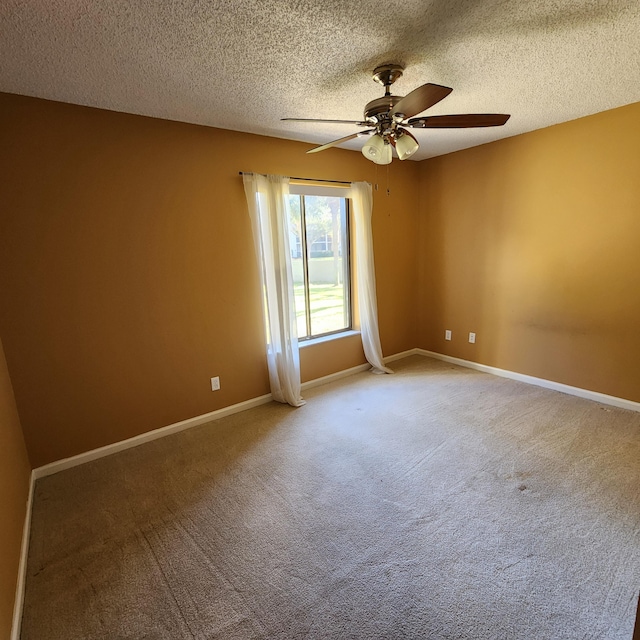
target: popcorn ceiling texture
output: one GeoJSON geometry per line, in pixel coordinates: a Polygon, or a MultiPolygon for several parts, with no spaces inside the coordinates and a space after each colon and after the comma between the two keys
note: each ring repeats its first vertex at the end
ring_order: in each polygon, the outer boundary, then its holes
{"type": "MultiPolygon", "coordinates": [[[[348,125],[321,125],[279,122],[282,117],[361,119],[365,103],[382,95],[382,88],[371,80],[372,68],[387,61],[406,65],[405,75],[393,86],[393,94],[404,95],[426,81],[454,87],[454,92],[428,114],[490,112],[511,113],[512,117],[505,127],[482,130],[416,131],[422,147],[413,159],[422,159],[566,121],[640,100],[640,4],[635,0],[540,0],[532,3],[513,0],[410,0],[400,3],[376,0],[355,3],[338,0],[196,0],[185,1],[117,0],[4,0],[0,5],[0,91],[321,144],[359,130],[348,125]]],[[[343,146],[357,150],[363,142],[356,140],[343,146]]]]}

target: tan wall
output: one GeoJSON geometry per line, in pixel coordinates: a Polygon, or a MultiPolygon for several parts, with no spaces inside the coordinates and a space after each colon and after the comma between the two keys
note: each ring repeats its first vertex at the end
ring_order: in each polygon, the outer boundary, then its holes
{"type": "Polygon", "coordinates": [[[31,468],[28,459],[12,388],[5,360],[3,348],[0,341],[0,639],[10,637],[23,529],[25,518],[31,468]]]}
{"type": "MultiPolygon", "coordinates": [[[[0,225],[0,286],[8,303],[0,311],[0,328],[31,462],[37,466],[267,393],[268,379],[262,341],[261,308],[250,227],[239,170],[317,178],[376,182],[376,167],[358,153],[335,149],[308,157],[305,144],[9,95],[0,93],[0,171],[6,186],[0,225]],[[210,392],[209,378],[220,375],[221,391],[210,392]]],[[[386,195],[386,175],[375,197],[373,230],[376,257],[381,342],[386,355],[416,346],[415,297],[417,164],[395,162],[389,169],[391,196],[386,195]]],[[[301,353],[303,381],[365,362],[356,337],[337,348],[333,345],[309,347],[301,353]]]]}
{"type": "Polygon", "coordinates": [[[420,311],[419,345],[426,349],[640,402],[640,135],[640,104],[636,104],[495,143],[421,162],[420,311]],[[477,345],[468,344],[467,333],[477,332],[477,345]],[[444,342],[444,329],[453,330],[453,342],[444,342]]]}

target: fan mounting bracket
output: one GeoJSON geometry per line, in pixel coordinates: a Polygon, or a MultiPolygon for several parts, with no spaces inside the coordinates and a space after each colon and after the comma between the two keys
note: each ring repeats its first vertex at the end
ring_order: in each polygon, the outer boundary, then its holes
{"type": "Polygon", "coordinates": [[[403,66],[395,64],[385,64],[374,69],[373,76],[373,80],[388,88],[391,85],[403,75],[403,66]]]}

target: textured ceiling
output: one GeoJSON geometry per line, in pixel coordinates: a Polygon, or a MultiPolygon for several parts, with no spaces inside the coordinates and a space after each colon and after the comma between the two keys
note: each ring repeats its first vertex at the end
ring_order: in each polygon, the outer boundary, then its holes
{"type": "MultiPolygon", "coordinates": [[[[281,117],[361,119],[365,103],[384,94],[381,87],[371,80],[372,69],[383,62],[405,64],[405,74],[393,87],[393,94],[404,95],[426,81],[453,87],[453,93],[426,114],[494,112],[513,114],[505,127],[476,130],[416,130],[421,147],[413,159],[422,159],[566,121],[640,100],[640,1],[631,0],[408,0],[401,2],[385,0],[102,0],[4,0],[0,5],[0,90],[61,101],[321,144],[359,130],[349,125],[322,125],[280,122],[281,117]]],[[[362,139],[343,146],[360,149],[362,139]]]]}

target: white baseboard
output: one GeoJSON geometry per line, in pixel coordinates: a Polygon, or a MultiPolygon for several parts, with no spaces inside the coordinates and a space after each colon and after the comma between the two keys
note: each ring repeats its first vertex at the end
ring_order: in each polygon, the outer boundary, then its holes
{"type": "MultiPolygon", "coordinates": [[[[323,385],[361,372],[367,371],[371,369],[371,364],[366,363],[361,365],[344,370],[319,378],[303,383],[301,386],[303,390],[323,385]]],[[[383,362],[386,364],[413,355],[418,355],[420,350],[416,348],[388,356],[383,358],[383,362]]]]}
{"type": "MultiPolygon", "coordinates": [[[[117,452],[233,414],[271,402],[271,394],[259,397],[199,416],[175,423],[134,437],[36,468],[32,471],[24,527],[12,628],[11,640],[19,640],[26,575],[28,550],[31,525],[31,515],[35,481],[40,478],[56,473],[117,452]]],[[[385,357],[383,362],[387,363],[414,355],[425,356],[483,372],[515,380],[622,408],[640,412],[640,403],[547,380],[473,362],[418,348],[414,348],[400,353],[385,357]]],[[[318,386],[368,370],[370,365],[364,364],[303,383],[302,390],[318,386]]]]}
{"type": "MultiPolygon", "coordinates": [[[[19,640],[25,586],[28,550],[30,534],[33,494],[36,480],[85,463],[182,431],[195,427],[220,418],[271,402],[271,393],[253,399],[185,420],[124,440],[44,465],[33,470],[31,474],[27,511],[25,519],[13,618],[11,640],[19,640]]],[[[367,363],[306,382],[301,385],[303,390],[329,383],[370,369],[371,365],[367,363]]],[[[416,350],[387,357],[385,362],[399,359],[413,354],[416,350]]]]}
{"type": "MultiPolygon", "coordinates": [[[[139,445],[175,433],[270,402],[273,398],[268,394],[249,400],[147,432],[131,438],[95,449],[36,468],[33,472],[36,480],[59,472],[139,445]]],[[[301,385],[303,390],[326,384],[330,382],[368,370],[372,366],[367,363],[306,382],[301,385]]],[[[394,360],[414,354],[415,349],[385,358],[385,362],[394,360]]]]}
{"type": "Polygon", "coordinates": [[[556,382],[489,366],[434,352],[416,348],[415,353],[494,375],[519,381],[587,399],[624,409],[640,412],[640,403],[625,399],[556,382]]]}
{"type": "Polygon", "coordinates": [[[131,438],[111,444],[45,465],[34,469],[35,478],[39,479],[59,472],[120,451],[135,447],[141,444],[167,436],[171,434],[186,430],[205,423],[255,407],[271,402],[271,393],[239,403],[205,414],[191,418],[135,436],[131,438]]]}
{"type": "MultiPolygon", "coordinates": [[[[272,396],[268,394],[256,398],[182,421],[118,442],[36,468],[33,472],[35,480],[120,451],[230,415],[270,402],[272,396]]],[[[640,411],[640,403],[539,378],[477,363],[418,348],[415,348],[383,358],[386,363],[414,355],[420,355],[430,357],[480,371],[577,396],[621,408],[640,411]]],[[[303,383],[302,390],[318,386],[365,371],[371,367],[368,363],[303,383]]]]}
{"type": "Polygon", "coordinates": [[[385,364],[414,355],[424,355],[419,348],[414,348],[409,350],[388,356],[383,359],[385,364]]]}
{"type": "Polygon", "coordinates": [[[371,365],[367,363],[344,370],[302,383],[301,388],[304,390],[326,384],[370,369],[371,365]]]}
{"type": "MultiPolygon", "coordinates": [[[[236,413],[270,402],[271,394],[259,397],[166,426],[134,437],[36,468],[33,473],[35,480],[64,470],[114,453],[236,413]]],[[[531,376],[497,368],[418,348],[415,348],[385,357],[383,362],[388,363],[414,355],[420,355],[430,357],[487,373],[535,385],[622,408],[640,412],[640,403],[531,376]]],[[[358,366],[306,382],[301,385],[304,390],[325,384],[368,370],[371,365],[363,364],[358,366]]]]}
{"type": "Polygon", "coordinates": [[[33,501],[35,482],[35,474],[32,470],[30,478],[29,490],[26,507],[18,572],[14,604],[12,626],[10,640],[19,640],[20,636],[24,597],[25,591],[27,564],[31,526],[32,505],[33,501]]]}

